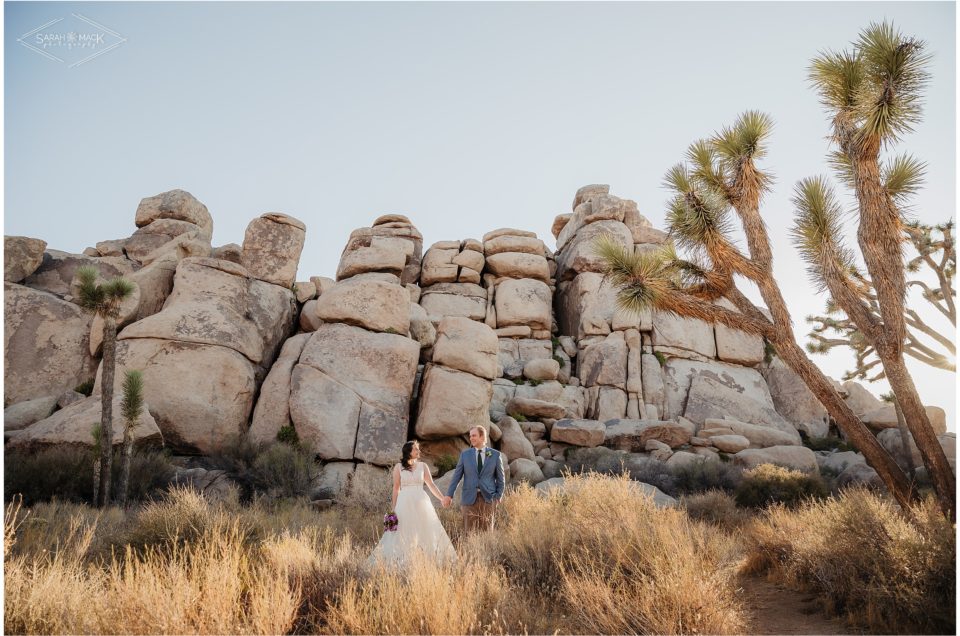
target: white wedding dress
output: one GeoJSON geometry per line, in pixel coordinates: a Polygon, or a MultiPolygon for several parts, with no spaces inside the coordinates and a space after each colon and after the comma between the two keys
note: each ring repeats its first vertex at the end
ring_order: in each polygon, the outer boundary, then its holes
{"type": "Polygon", "coordinates": [[[400,487],[394,512],[398,519],[397,531],[384,531],[380,541],[369,558],[368,563],[378,563],[403,565],[420,556],[440,561],[456,560],[456,553],[452,544],[440,521],[427,493],[424,488],[424,472],[428,468],[421,461],[410,471],[400,469],[400,487]]]}

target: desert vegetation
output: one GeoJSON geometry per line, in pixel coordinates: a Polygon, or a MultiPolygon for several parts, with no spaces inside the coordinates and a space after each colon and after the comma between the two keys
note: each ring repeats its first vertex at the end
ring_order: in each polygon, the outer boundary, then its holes
{"type": "MultiPolygon", "coordinates": [[[[5,516],[6,633],[588,633],[742,633],[750,630],[750,615],[737,582],[744,572],[770,577],[819,596],[825,610],[847,619],[852,627],[877,631],[945,632],[953,629],[954,531],[929,500],[908,519],[890,498],[856,489],[828,497],[799,473],[754,470],[741,480],[734,495],[715,489],[683,497],[677,507],[660,508],[626,475],[569,475],[564,488],[542,493],[524,484],[507,493],[495,532],[463,537],[456,510],[441,510],[441,518],[459,548],[460,562],[442,567],[426,561],[400,572],[372,568],[365,561],[379,534],[379,516],[386,492],[383,483],[358,483],[337,506],[320,512],[303,499],[255,495],[242,504],[239,489],[217,502],[179,486],[128,508],[95,509],[86,504],[56,500],[25,506],[19,496],[10,498],[5,516]],[[748,483],[751,507],[737,505],[748,483]]],[[[138,483],[135,458],[132,484],[138,483]]]]}

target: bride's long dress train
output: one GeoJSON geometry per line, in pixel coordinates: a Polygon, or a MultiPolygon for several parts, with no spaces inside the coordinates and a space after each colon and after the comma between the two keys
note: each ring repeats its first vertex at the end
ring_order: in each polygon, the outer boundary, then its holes
{"type": "Polygon", "coordinates": [[[412,471],[400,470],[401,486],[398,495],[395,510],[398,520],[397,530],[392,532],[384,531],[380,541],[369,558],[368,563],[383,563],[404,564],[419,555],[439,561],[451,561],[456,559],[456,552],[434,509],[428,493],[424,489],[424,472],[428,467],[419,461],[412,471]]]}

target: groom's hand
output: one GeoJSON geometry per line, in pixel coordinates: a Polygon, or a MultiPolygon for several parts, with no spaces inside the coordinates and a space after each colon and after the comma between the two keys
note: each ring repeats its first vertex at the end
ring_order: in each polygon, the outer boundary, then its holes
{"type": "Polygon", "coordinates": [[[450,496],[444,496],[442,500],[442,507],[446,508],[450,506],[452,499],[450,496]]]}

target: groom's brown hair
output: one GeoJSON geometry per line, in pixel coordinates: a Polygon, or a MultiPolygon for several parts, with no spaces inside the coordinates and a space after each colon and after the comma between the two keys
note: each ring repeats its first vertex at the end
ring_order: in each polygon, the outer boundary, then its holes
{"type": "Polygon", "coordinates": [[[483,443],[485,444],[488,442],[489,438],[487,430],[484,426],[478,425],[470,429],[471,431],[475,429],[479,431],[483,439],[483,443]]]}

